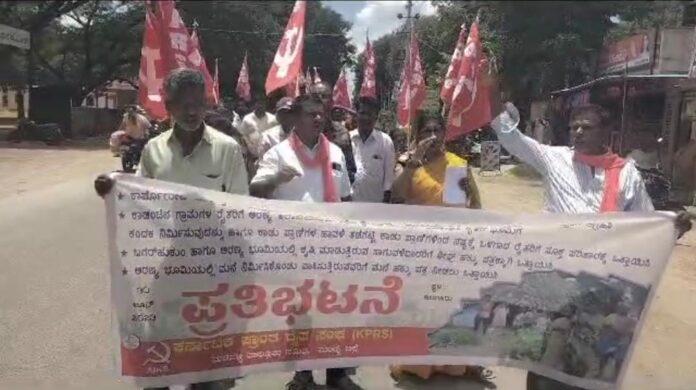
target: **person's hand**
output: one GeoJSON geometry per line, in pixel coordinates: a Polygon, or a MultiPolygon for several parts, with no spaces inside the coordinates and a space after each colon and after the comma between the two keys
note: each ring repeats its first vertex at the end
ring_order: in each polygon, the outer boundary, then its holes
{"type": "Polygon", "coordinates": [[[687,232],[692,229],[692,224],[691,220],[696,218],[695,216],[686,211],[682,211],[678,213],[677,212],[677,216],[675,220],[675,226],[678,232],[678,237],[680,238],[687,232]]]}
{"type": "Polygon", "coordinates": [[[468,195],[470,187],[469,186],[469,181],[467,177],[463,177],[458,181],[458,185],[460,189],[468,195]]]}
{"type": "Polygon", "coordinates": [[[434,136],[429,137],[418,142],[412,154],[411,158],[417,161],[422,161],[428,151],[434,143],[438,137],[434,136]]]}
{"type": "Polygon", "coordinates": [[[109,176],[105,174],[101,174],[95,179],[94,186],[96,193],[101,197],[106,196],[111,190],[113,186],[113,179],[109,177],[109,176]]]}
{"type": "Polygon", "coordinates": [[[295,177],[301,175],[294,167],[286,165],[282,167],[280,171],[276,174],[275,181],[278,184],[282,184],[286,183],[290,181],[295,177]]]}
{"type": "Polygon", "coordinates": [[[509,115],[511,119],[517,123],[519,123],[520,119],[520,115],[518,110],[514,104],[510,102],[506,102],[503,106],[505,112],[509,115]]]}

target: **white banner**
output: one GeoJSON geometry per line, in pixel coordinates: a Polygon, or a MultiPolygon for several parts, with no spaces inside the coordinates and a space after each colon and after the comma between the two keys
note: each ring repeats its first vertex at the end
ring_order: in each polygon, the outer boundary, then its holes
{"type": "Polygon", "coordinates": [[[28,50],[30,47],[30,33],[27,31],[0,24],[0,45],[8,45],[17,47],[21,49],[28,50]]]}
{"type": "Polygon", "coordinates": [[[641,213],[602,215],[508,215],[452,208],[355,203],[317,204],[257,199],[117,174],[116,184],[106,200],[111,264],[111,278],[118,372],[143,387],[188,383],[239,376],[251,372],[398,363],[507,365],[527,369],[578,386],[602,390],[617,387],[651,296],[670,256],[675,236],[671,214],[641,213]]]}

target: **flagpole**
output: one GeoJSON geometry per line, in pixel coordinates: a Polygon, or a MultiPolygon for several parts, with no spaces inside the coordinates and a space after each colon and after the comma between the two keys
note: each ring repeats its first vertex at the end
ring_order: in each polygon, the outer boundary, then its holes
{"type": "Polygon", "coordinates": [[[625,114],[626,110],[627,88],[627,84],[628,62],[628,57],[625,57],[624,66],[623,78],[622,99],[622,107],[620,127],[619,142],[619,153],[622,153],[623,149],[623,143],[625,128],[625,114]]]}
{"type": "MultiPolygon", "coordinates": [[[[404,64],[407,68],[405,69],[404,74],[408,79],[403,81],[406,82],[406,92],[407,116],[408,114],[407,123],[407,144],[410,146],[412,138],[412,122],[411,118],[412,114],[411,89],[411,79],[409,70],[413,67],[412,61],[411,44],[413,37],[413,23],[412,10],[413,4],[412,0],[408,0],[406,6],[407,15],[406,15],[408,30],[408,38],[406,42],[406,54],[405,58],[406,60],[404,64]]],[[[403,15],[397,14],[399,20],[403,15]]]]}

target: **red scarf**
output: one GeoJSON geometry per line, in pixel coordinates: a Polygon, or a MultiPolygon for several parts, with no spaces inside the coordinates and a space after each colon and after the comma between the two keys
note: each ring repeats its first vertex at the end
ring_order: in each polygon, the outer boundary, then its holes
{"type": "Polygon", "coordinates": [[[627,161],[611,151],[601,155],[587,155],[576,151],[574,154],[574,159],[595,168],[601,168],[605,170],[604,190],[602,202],[600,208],[599,213],[619,211],[617,203],[618,200],[620,172],[627,161]]]}
{"type": "Polygon", "coordinates": [[[324,200],[326,202],[338,202],[339,199],[332,173],[333,168],[330,157],[330,143],[323,134],[319,134],[318,145],[318,150],[314,158],[310,157],[306,152],[304,144],[297,135],[293,132],[288,138],[291,146],[302,165],[311,168],[322,168],[324,200]]]}

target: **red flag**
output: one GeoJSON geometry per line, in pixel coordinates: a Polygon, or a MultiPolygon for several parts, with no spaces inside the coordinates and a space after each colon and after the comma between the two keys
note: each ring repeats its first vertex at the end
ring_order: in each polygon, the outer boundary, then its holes
{"type": "Polygon", "coordinates": [[[159,120],[165,119],[168,115],[164,105],[164,101],[161,90],[166,71],[161,53],[161,42],[157,17],[148,9],[146,12],[145,24],[141,54],[138,95],[139,104],[144,108],[150,117],[159,120]]]}
{"type": "Polygon", "coordinates": [[[247,102],[251,100],[250,85],[248,69],[247,60],[247,55],[245,52],[245,56],[239,74],[236,89],[236,93],[240,99],[241,98],[247,102]]]}
{"type": "Polygon", "coordinates": [[[372,97],[376,97],[376,63],[374,51],[368,37],[367,39],[363,67],[363,79],[360,92],[360,96],[372,97]]]}
{"type": "Polygon", "coordinates": [[[302,57],[304,41],[304,37],[306,6],[306,0],[297,0],[294,6],[284,33],[276,53],[265,83],[265,89],[267,94],[290,83],[296,79],[300,71],[302,64],[302,57]]]}
{"type": "Polygon", "coordinates": [[[479,36],[478,20],[472,25],[458,73],[458,79],[452,95],[451,109],[448,118],[446,139],[450,140],[479,128],[490,122],[493,118],[491,95],[494,86],[492,77],[489,73],[489,66],[488,61],[483,51],[479,36]]]}
{"type": "Polygon", "coordinates": [[[451,104],[452,96],[457,80],[464,49],[466,44],[466,25],[462,24],[458,39],[441,89],[440,96],[446,107],[451,104]]]}
{"type": "Polygon", "coordinates": [[[347,79],[345,74],[344,69],[342,69],[335,85],[334,86],[332,97],[333,107],[338,107],[343,108],[348,110],[352,110],[352,105],[350,97],[348,91],[347,79]]]}
{"type": "Polygon", "coordinates": [[[410,45],[410,58],[406,59],[404,67],[402,71],[401,84],[398,95],[398,101],[397,118],[399,125],[406,127],[415,116],[417,111],[426,99],[426,89],[417,40],[415,35],[412,31],[410,45]]]}
{"type": "Polygon", "coordinates": [[[322,82],[322,80],[320,76],[316,67],[314,67],[314,77],[313,82],[314,84],[318,84],[322,82]]]}
{"type": "Polygon", "coordinates": [[[215,82],[211,76],[201,50],[200,45],[196,29],[194,30],[190,37],[189,54],[187,57],[192,68],[197,69],[203,73],[206,83],[206,94],[209,100],[216,105],[219,104],[218,95],[215,90],[215,82]]]}
{"type": "Polygon", "coordinates": [[[219,78],[219,76],[218,59],[216,57],[215,62],[215,68],[213,78],[213,89],[214,97],[216,102],[219,103],[220,99],[219,78]]]}
{"type": "Polygon", "coordinates": [[[299,96],[300,94],[300,86],[302,74],[300,71],[300,73],[296,79],[289,84],[288,83],[285,87],[285,95],[289,97],[295,98],[299,96]]]}
{"type": "Polygon", "coordinates": [[[206,84],[206,96],[213,102],[213,93],[212,78],[208,70],[200,50],[200,45],[195,31],[190,35],[172,0],[164,0],[156,2],[159,15],[159,24],[162,43],[161,50],[167,72],[179,68],[187,68],[196,69],[202,72],[205,78],[206,84]]]}

